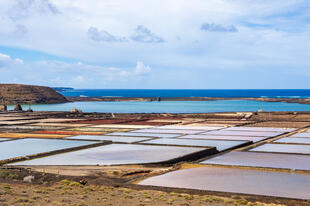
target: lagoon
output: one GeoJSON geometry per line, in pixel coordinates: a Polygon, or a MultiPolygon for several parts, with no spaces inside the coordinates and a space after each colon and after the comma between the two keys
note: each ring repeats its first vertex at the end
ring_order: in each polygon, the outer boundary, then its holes
{"type": "MultiPolygon", "coordinates": [[[[218,100],[216,101],[164,101],[158,102],[136,101],[112,102],[73,102],[58,104],[43,104],[31,105],[31,108],[35,111],[71,111],[72,108],[80,109],[84,112],[120,113],[202,113],[225,112],[252,112],[260,110],[267,111],[310,111],[310,105],[295,103],[273,102],[266,102],[246,100],[218,100]]],[[[23,105],[23,109],[28,109],[28,105],[23,105]]],[[[13,109],[13,106],[8,106],[8,109],[13,109]]]]}

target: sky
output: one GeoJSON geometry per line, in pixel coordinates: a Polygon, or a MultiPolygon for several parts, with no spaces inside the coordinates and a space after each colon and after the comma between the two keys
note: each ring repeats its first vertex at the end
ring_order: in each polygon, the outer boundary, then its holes
{"type": "Polygon", "coordinates": [[[304,0],[159,0],[0,0],[0,83],[15,83],[80,88],[123,89],[310,89],[310,0],[304,0]]]}

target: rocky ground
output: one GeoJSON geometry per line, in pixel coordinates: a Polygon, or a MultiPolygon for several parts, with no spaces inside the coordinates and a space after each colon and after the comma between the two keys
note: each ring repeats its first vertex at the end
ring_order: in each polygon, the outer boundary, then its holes
{"type": "MultiPolygon", "coordinates": [[[[221,195],[221,196],[209,194],[199,191],[193,192],[185,190],[154,189],[140,186],[121,183],[119,182],[125,181],[119,178],[108,176],[103,177],[85,176],[84,177],[59,175],[49,173],[37,172],[23,169],[19,170],[5,169],[0,169],[0,206],[13,205],[67,205],[69,206],[74,205],[78,206],[115,205],[121,206],[126,205],[178,205],[182,206],[197,205],[208,205],[212,206],[223,205],[246,205],[250,206],[269,205],[310,205],[306,202],[296,201],[272,200],[254,197],[247,197],[235,195],[221,195]]],[[[114,176],[119,176],[114,167],[114,176]]]]}
{"type": "Polygon", "coordinates": [[[39,86],[28,85],[14,84],[0,84],[0,104],[29,104],[50,103],[61,103],[68,102],[68,100],[63,96],[51,88],[47,87],[39,86]]]}

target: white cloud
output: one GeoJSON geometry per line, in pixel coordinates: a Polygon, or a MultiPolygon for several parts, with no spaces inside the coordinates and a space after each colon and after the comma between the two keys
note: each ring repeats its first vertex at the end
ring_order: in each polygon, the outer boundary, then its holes
{"type": "MultiPolygon", "coordinates": [[[[142,25],[140,25],[135,28],[134,32],[135,33],[128,38],[135,42],[148,43],[160,43],[164,42],[164,39],[151,32],[149,29],[142,25]]],[[[99,29],[95,27],[90,27],[88,30],[88,37],[94,41],[101,42],[128,42],[128,41],[127,37],[119,37],[111,34],[107,31],[103,30],[99,31],[99,29]]]]}
{"type": "Polygon", "coordinates": [[[112,87],[112,88],[120,83],[131,79],[135,79],[136,77],[145,75],[151,71],[150,66],[146,66],[138,60],[136,68],[132,67],[127,68],[107,67],[99,65],[86,64],[81,62],[72,63],[68,63],[61,61],[53,61],[49,60],[30,62],[27,63],[18,58],[14,59],[7,55],[0,53],[0,82],[6,82],[8,83],[13,81],[17,83],[34,84],[52,86],[72,86],[78,88],[84,87],[93,88],[99,88],[112,87]]]}
{"type": "Polygon", "coordinates": [[[8,10],[8,14],[10,18],[14,21],[21,20],[37,14],[58,14],[59,12],[57,8],[48,0],[15,0],[13,6],[8,10]]]}
{"type": "Polygon", "coordinates": [[[95,41],[102,42],[124,42],[129,41],[124,37],[118,37],[111,34],[104,30],[99,31],[98,29],[94,27],[90,27],[88,30],[88,34],[89,38],[95,41]]]}
{"type": "MultiPolygon", "coordinates": [[[[139,78],[133,79],[135,71],[134,65],[140,60],[152,66],[152,74],[145,78],[157,76],[160,80],[172,71],[183,76],[183,81],[197,83],[199,78],[208,87],[208,82],[203,78],[219,70],[226,75],[226,71],[241,71],[240,76],[246,75],[253,76],[259,71],[275,75],[293,75],[299,72],[309,76],[310,43],[309,10],[309,0],[261,0],[257,1],[243,0],[180,0],[176,1],[172,0],[163,1],[153,0],[133,0],[129,1],[121,0],[106,1],[90,0],[1,0],[0,5],[0,47],[20,48],[32,51],[37,51],[49,54],[45,59],[51,59],[53,55],[62,60],[88,62],[88,65],[69,64],[69,68],[74,67],[79,69],[66,70],[62,64],[57,66],[50,62],[48,63],[50,70],[46,71],[47,75],[40,74],[42,78],[50,79],[53,74],[55,82],[70,82],[73,76],[82,75],[85,79],[85,87],[90,86],[95,87],[95,83],[91,84],[89,79],[97,79],[92,72],[84,73],[82,67],[90,68],[94,65],[104,65],[102,77],[108,86],[113,80],[118,83],[122,81],[134,82],[139,87],[139,78]],[[206,32],[199,30],[204,22],[209,22],[208,31],[239,30],[229,35],[224,32],[206,32]],[[187,74],[194,74],[199,71],[196,81],[187,74]],[[120,43],[125,37],[129,41],[125,43],[120,43]],[[19,31],[21,35],[14,35],[15,31],[19,31]],[[23,25],[18,30],[17,25],[23,25]],[[63,71],[69,71],[69,75],[63,71]],[[94,24],[93,30],[89,31],[94,24]]],[[[168,81],[172,86],[176,85],[177,79],[173,80],[175,73],[168,81]]],[[[223,84],[230,81],[230,77],[221,78],[223,84]]],[[[162,81],[154,81],[154,88],[162,81]]],[[[33,71],[29,67],[23,66],[24,70],[33,71]]],[[[31,64],[25,59],[26,65],[31,64]]],[[[95,73],[101,73],[99,68],[95,73]]],[[[220,81],[216,83],[222,85],[220,81]]]]}
{"type": "Polygon", "coordinates": [[[131,38],[133,41],[145,43],[160,43],[164,42],[164,40],[163,38],[158,36],[150,31],[149,29],[142,25],[138,25],[135,30],[135,34],[132,35],[131,38]]]}
{"type": "Polygon", "coordinates": [[[9,56],[5,54],[0,53],[0,69],[3,68],[7,68],[13,66],[15,66],[23,64],[23,61],[20,59],[16,58],[14,59],[9,56]]]}
{"type": "Polygon", "coordinates": [[[13,30],[13,35],[17,37],[22,37],[26,35],[28,31],[28,30],[24,25],[18,24],[15,26],[14,32],[13,30]]]}
{"type": "Polygon", "coordinates": [[[211,23],[203,23],[200,28],[202,31],[217,32],[238,32],[238,29],[233,25],[226,25],[228,26],[224,25],[211,23]]]}
{"type": "Polygon", "coordinates": [[[151,72],[151,68],[148,66],[144,65],[144,63],[140,61],[138,61],[136,67],[135,74],[140,75],[145,75],[150,73],[151,72]]]}

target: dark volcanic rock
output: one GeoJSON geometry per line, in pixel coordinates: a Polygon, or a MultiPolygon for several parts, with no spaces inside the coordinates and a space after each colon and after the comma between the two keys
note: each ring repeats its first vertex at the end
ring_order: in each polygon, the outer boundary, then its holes
{"type": "Polygon", "coordinates": [[[62,95],[57,92],[51,88],[42,86],[25,85],[17,84],[0,84],[0,104],[24,104],[45,103],[61,103],[68,102],[68,100],[62,95]]]}
{"type": "Polygon", "coordinates": [[[20,104],[16,104],[15,108],[14,106],[14,111],[23,111],[23,110],[20,104]]]}

